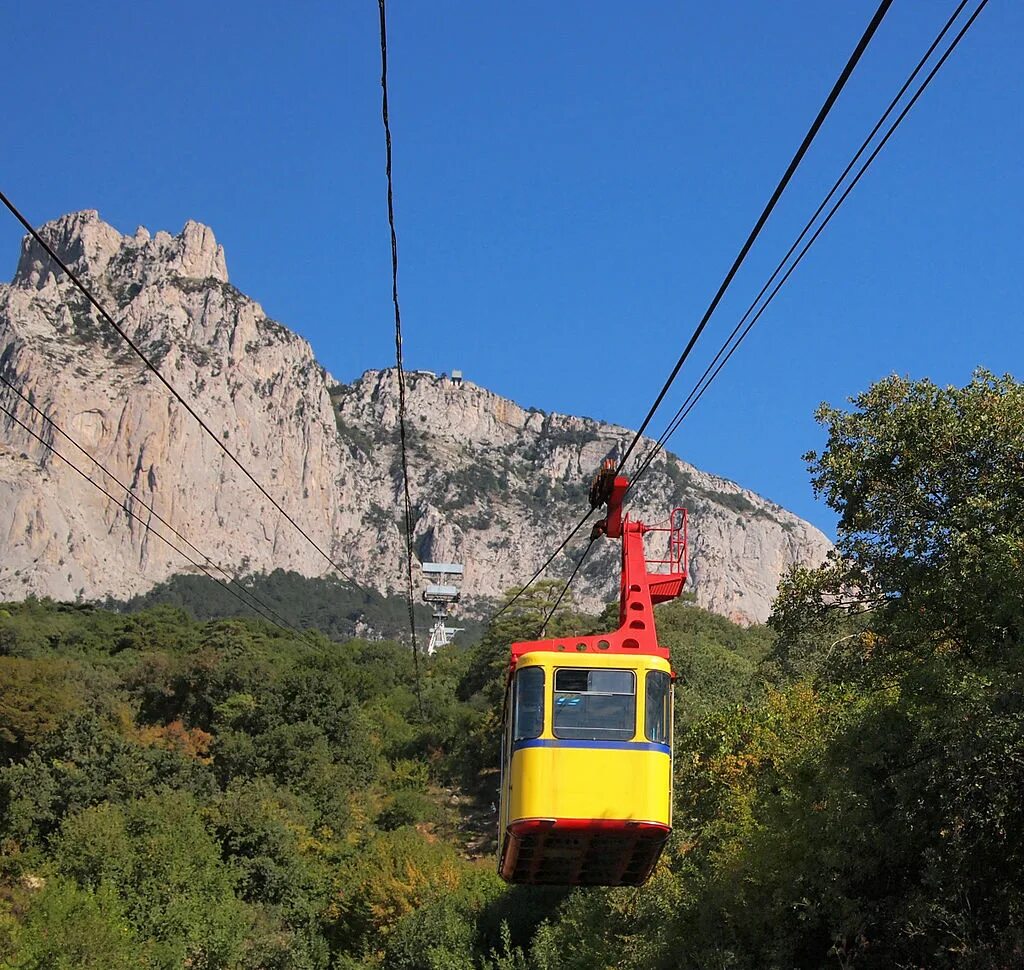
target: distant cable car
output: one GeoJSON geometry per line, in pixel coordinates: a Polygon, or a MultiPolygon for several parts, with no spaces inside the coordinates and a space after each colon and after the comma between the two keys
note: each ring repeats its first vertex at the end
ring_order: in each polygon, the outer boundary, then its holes
{"type": "Polygon", "coordinates": [[[513,643],[505,703],[499,822],[499,873],[508,882],[557,885],[640,885],[648,879],[671,831],[673,678],[667,649],[658,646],[652,606],[679,596],[687,579],[687,511],[674,509],[667,528],[656,529],[623,517],[621,506],[629,482],[606,464],[591,490],[592,506],[607,505],[608,513],[596,529],[623,542],[619,629],[604,636],[568,637],[513,643]],[[642,536],[651,531],[669,531],[669,558],[650,562],[668,567],[668,573],[649,573],[642,536]]]}

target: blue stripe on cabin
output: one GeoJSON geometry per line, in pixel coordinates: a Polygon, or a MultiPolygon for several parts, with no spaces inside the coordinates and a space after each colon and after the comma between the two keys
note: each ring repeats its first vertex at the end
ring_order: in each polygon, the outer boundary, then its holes
{"type": "Polygon", "coordinates": [[[613,750],[652,751],[670,755],[671,751],[670,746],[662,743],[629,741],[568,739],[526,739],[513,742],[512,752],[525,748],[539,747],[613,750]]]}

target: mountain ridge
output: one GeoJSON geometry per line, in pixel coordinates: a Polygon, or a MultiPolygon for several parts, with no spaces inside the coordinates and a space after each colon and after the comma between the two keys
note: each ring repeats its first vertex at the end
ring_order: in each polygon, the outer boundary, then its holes
{"type": "MultiPolygon", "coordinates": [[[[404,589],[404,540],[400,532],[396,376],[394,369],[368,370],[349,384],[339,383],[319,364],[309,343],[273,319],[229,282],[225,255],[210,229],[190,220],[176,237],[164,232],[122,235],[91,209],[48,222],[40,232],[226,444],[302,526],[357,582],[387,595],[404,589]]],[[[0,286],[0,372],[134,492],[210,555],[243,574],[285,569],[313,577],[327,574],[329,567],[170,397],[38,246],[27,237],[12,284],[0,286]]],[[[422,559],[465,561],[467,613],[480,615],[503,591],[531,575],[585,509],[588,482],[604,457],[621,451],[633,433],[618,425],[521,406],[471,382],[414,370],[407,375],[407,412],[416,551],[422,559]]],[[[178,573],[194,571],[8,419],[0,414],[0,529],[8,552],[0,566],[0,596],[15,599],[31,593],[65,599],[129,598],[178,573]]],[[[662,452],[631,500],[634,512],[653,523],[682,503],[691,508],[691,564],[697,603],[743,623],[764,621],[781,574],[794,563],[817,564],[831,546],[817,528],[748,490],[662,452]]],[[[615,543],[598,543],[575,585],[581,607],[596,608],[616,594],[618,567],[615,543]]],[[[4,398],[20,419],[62,450],[68,445],[8,392],[4,398]]],[[[572,546],[553,563],[551,576],[566,576],[580,551],[572,546]]],[[[122,506],[149,517],[143,505],[122,490],[122,506]]],[[[110,480],[94,467],[89,473],[110,487],[110,480]]]]}

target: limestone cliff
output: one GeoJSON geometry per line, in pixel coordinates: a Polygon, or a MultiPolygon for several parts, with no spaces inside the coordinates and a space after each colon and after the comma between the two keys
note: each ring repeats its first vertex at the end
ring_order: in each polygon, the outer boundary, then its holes
{"type": "MultiPolygon", "coordinates": [[[[308,533],[360,583],[385,592],[402,591],[404,543],[400,531],[396,384],[394,370],[369,371],[351,385],[337,384],[317,362],[308,343],[273,320],[229,283],[224,254],[208,228],[190,221],[178,236],[140,230],[125,237],[87,210],[43,226],[42,234],[194,408],[308,533]]],[[[213,559],[242,574],[284,567],[312,577],[331,571],[327,563],[271,505],[173,399],[35,244],[27,239],[11,286],[0,286],[0,372],[75,439],[88,453],[213,559]]],[[[421,372],[407,376],[416,549],[423,558],[466,562],[465,594],[471,610],[529,576],[584,510],[587,483],[602,459],[631,438],[628,430],[583,418],[527,410],[480,387],[421,372]]],[[[65,599],[124,598],[191,567],[124,512],[127,507],[147,518],[145,508],[2,386],[3,405],[121,500],[115,505],[0,412],[0,598],[19,598],[31,593],[65,599]]],[[[665,454],[654,463],[631,507],[652,522],[680,503],[691,508],[692,572],[698,603],[744,622],[765,619],[781,572],[793,563],[818,563],[830,544],[808,523],[748,491],[665,454]]],[[[579,600],[593,608],[615,594],[617,549],[607,541],[589,558],[576,587],[579,600]]],[[[551,569],[554,576],[567,574],[576,546],[551,569]]]]}

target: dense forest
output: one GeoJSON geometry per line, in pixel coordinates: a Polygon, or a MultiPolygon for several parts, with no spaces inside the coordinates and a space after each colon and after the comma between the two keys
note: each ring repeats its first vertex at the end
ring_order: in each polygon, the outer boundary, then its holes
{"type": "MultiPolygon", "coordinates": [[[[840,516],[835,554],[820,570],[796,570],[784,581],[769,627],[743,629],[683,601],[658,608],[659,632],[679,674],[675,713],[675,831],[650,883],[640,889],[544,890],[505,886],[495,874],[494,801],[502,683],[509,641],[533,635],[558,586],[540,583],[468,647],[453,645],[415,667],[407,645],[307,634],[299,639],[247,618],[198,619],[180,607],[157,604],[133,613],[33,600],[0,608],[0,967],[30,970],[84,968],[397,968],[401,970],[599,970],[603,968],[1013,968],[1024,959],[1024,386],[981,372],[963,389],[892,378],[873,386],[846,409],[821,408],[827,443],[807,458],[815,489],[840,516]]],[[[580,615],[566,604],[548,627],[553,632],[596,633],[614,620],[580,615]]]]}
{"type": "MultiPolygon", "coordinates": [[[[103,605],[118,612],[136,613],[160,605],[180,607],[196,619],[207,619],[251,616],[255,613],[250,604],[254,598],[267,618],[277,618],[301,630],[316,629],[335,641],[358,637],[379,638],[400,638],[408,633],[408,600],[402,595],[386,596],[374,590],[356,586],[350,582],[330,577],[310,578],[291,571],[277,569],[265,574],[253,574],[226,585],[204,574],[179,574],[126,601],[109,600],[103,605]]],[[[464,633],[459,642],[479,639],[481,623],[471,618],[458,617],[464,633]]],[[[419,602],[415,607],[417,623],[427,629],[432,622],[432,608],[419,602]]]]}

